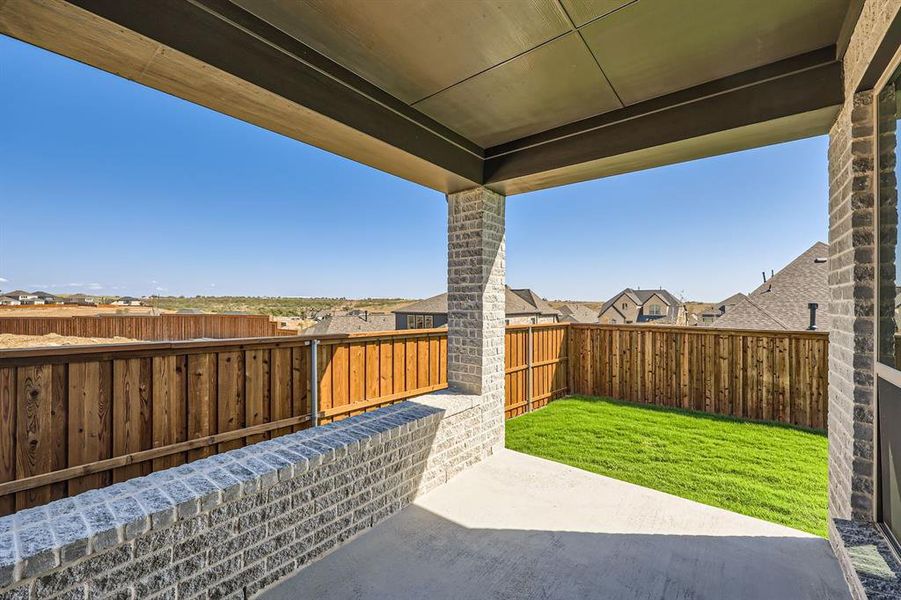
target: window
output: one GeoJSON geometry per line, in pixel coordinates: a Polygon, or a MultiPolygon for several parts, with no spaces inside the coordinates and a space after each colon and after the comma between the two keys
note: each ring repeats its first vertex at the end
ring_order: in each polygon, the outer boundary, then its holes
{"type": "Polygon", "coordinates": [[[649,308],[649,315],[654,316],[661,316],[662,314],[662,309],[661,305],[657,304],[652,304],[649,308]]]}
{"type": "Polygon", "coordinates": [[[876,387],[878,468],[877,472],[878,520],[889,538],[901,549],[901,479],[901,387],[897,383],[901,367],[901,271],[898,267],[899,227],[899,208],[897,182],[901,173],[901,164],[898,159],[898,137],[901,132],[901,68],[897,66],[879,92],[876,104],[877,134],[877,153],[876,157],[878,205],[877,220],[879,232],[877,250],[878,263],[877,312],[878,362],[876,366],[876,387]]]}
{"type": "Polygon", "coordinates": [[[628,303],[624,302],[621,304],[621,308],[625,310],[626,309],[628,309],[628,303]]]}
{"type": "Polygon", "coordinates": [[[414,329],[433,328],[433,315],[423,315],[407,315],[407,329],[414,329]]]}

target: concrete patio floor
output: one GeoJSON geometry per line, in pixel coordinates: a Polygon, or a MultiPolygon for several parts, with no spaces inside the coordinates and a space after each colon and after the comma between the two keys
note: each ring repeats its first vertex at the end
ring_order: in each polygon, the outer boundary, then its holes
{"type": "Polygon", "coordinates": [[[845,582],[827,541],[806,533],[515,452],[504,450],[426,495],[390,519],[263,593],[263,599],[429,598],[564,599],[588,598],[621,599],[840,599],[849,597],[845,582]]]}

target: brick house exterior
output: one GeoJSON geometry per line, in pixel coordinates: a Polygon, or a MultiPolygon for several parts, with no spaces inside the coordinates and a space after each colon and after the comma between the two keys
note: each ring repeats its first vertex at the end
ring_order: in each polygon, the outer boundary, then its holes
{"type": "MultiPolygon", "coordinates": [[[[829,367],[829,491],[830,537],[855,597],[865,597],[873,588],[865,585],[867,577],[856,571],[849,549],[866,538],[869,546],[884,549],[884,543],[870,526],[877,518],[876,453],[876,397],[875,388],[878,246],[876,192],[876,134],[874,91],[863,79],[899,10],[897,0],[870,0],[864,4],[843,58],[845,101],[829,133],[829,276],[831,325],[829,367]]],[[[894,246],[898,236],[882,236],[881,259],[894,270],[894,246]]],[[[897,212],[888,208],[878,215],[884,225],[896,226],[897,212]]],[[[899,569],[887,551],[879,551],[889,567],[899,569]]],[[[894,290],[887,291],[894,301],[894,290]]]]}

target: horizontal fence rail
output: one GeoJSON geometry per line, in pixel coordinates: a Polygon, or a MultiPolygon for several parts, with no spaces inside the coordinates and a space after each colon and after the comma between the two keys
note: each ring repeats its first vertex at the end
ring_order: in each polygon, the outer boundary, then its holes
{"type": "Polygon", "coordinates": [[[122,337],[148,341],[171,341],[205,338],[218,339],[296,335],[296,331],[282,329],[266,315],[182,314],[163,314],[159,315],[113,315],[46,317],[35,316],[19,317],[0,317],[0,333],[24,335],[37,335],[58,334],[64,336],[100,338],[122,337]]]}
{"type": "Polygon", "coordinates": [[[570,327],[570,348],[572,368],[572,393],[608,397],[634,402],[682,408],[743,418],[771,421],[824,430],[827,422],[828,334],[823,332],[756,331],[686,327],[607,325],[579,325],[570,327]]]}
{"type": "MultiPolygon", "coordinates": [[[[0,515],[309,427],[315,422],[325,423],[447,387],[447,329],[431,329],[314,337],[300,336],[0,350],[0,515]]],[[[516,417],[570,393],[599,396],[817,428],[826,426],[828,337],[825,333],[744,331],[660,326],[543,324],[507,327],[505,335],[505,418],[516,417]]]]}

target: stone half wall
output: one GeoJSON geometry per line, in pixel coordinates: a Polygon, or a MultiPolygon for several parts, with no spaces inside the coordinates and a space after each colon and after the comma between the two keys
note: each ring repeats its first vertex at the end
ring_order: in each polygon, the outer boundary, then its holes
{"type": "Polygon", "coordinates": [[[246,598],[313,561],[403,508],[417,497],[490,454],[498,439],[493,418],[485,421],[482,397],[444,392],[401,403],[320,427],[288,435],[0,518],[0,599],[105,598],[130,599],[167,598],[246,598]]]}

